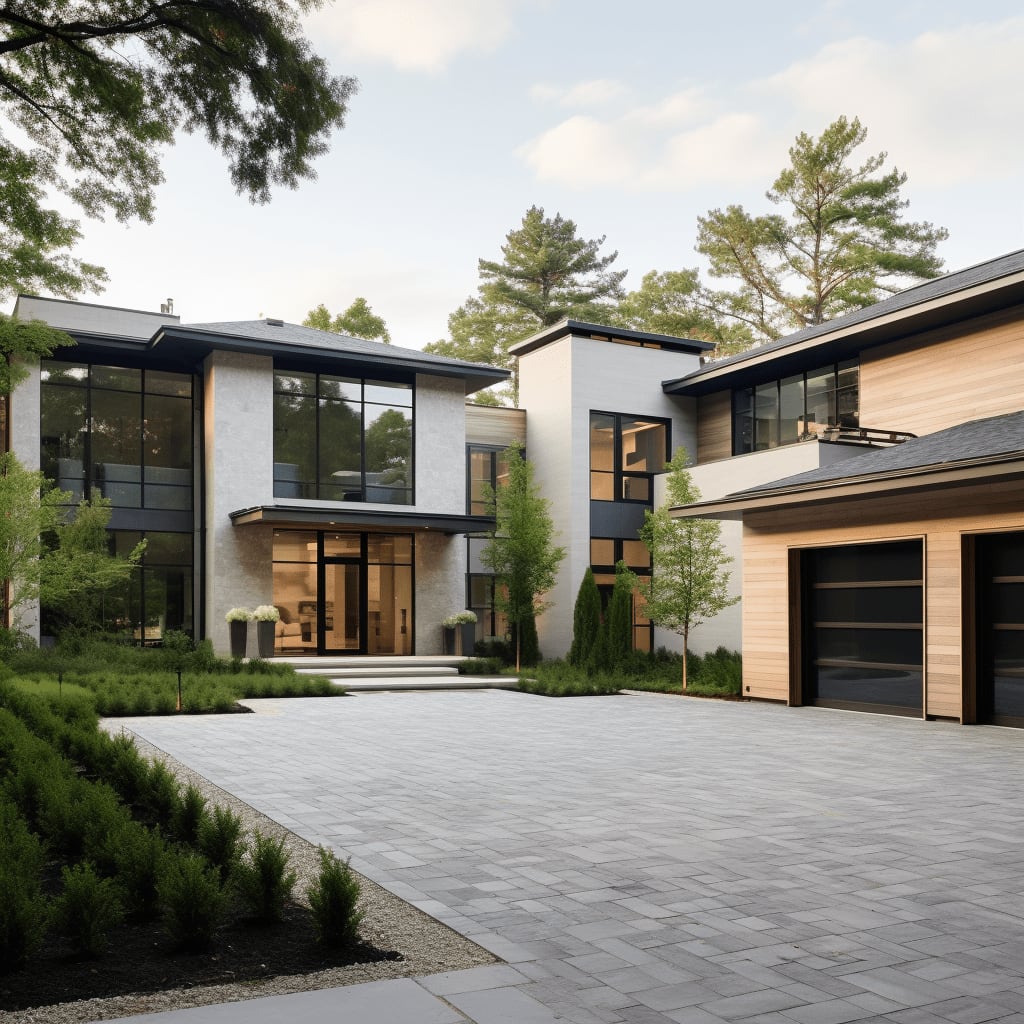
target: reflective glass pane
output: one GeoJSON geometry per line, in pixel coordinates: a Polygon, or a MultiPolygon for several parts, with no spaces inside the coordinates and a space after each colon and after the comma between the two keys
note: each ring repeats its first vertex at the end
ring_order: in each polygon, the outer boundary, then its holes
{"type": "Polygon", "coordinates": [[[628,567],[635,569],[650,567],[650,552],[645,544],[639,540],[622,540],[622,547],[623,551],[622,556],[628,567]]]}
{"type": "Polygon", "coordinates": [[[810,553],[815,564],[814,577],[817,582],[853,582],[911,580],[922,580],[922,546],[920,541],[855,545],[823,549],[810,553]]]}
{"type": "MultiPolygon", "coordinates": [[[[360,406],[352,403],[320,399],[319,405],[320,453],[318,478],[321,485],[333,485],[339,492],[330,496],[343,500],[362,500],[361,451],[361,425],[360,406]]],[[[321,492],[321,497],[329,496],[321,492]]]]}
{"type": "Polygon", "coordinates": [[[146,548],[144,554],[144,561],[147,566],[159,564],[178,565],[192,565],[193,538],[192,534],[148,531],[146,535],[146,548]]]}
{"type": "Polygon", "coordinates": [[[359,565],[343,563],[326,563],[324,567],[324,642],[326,650],[341,651],[358,651],[361,644],[360,615],[361,601],[359,565]]]}
{"type": "Polygon", "coordinates": [[[407,384],[367,380],[364,383],[364,401],[394,406],[400,406],[411,408],[413,401],[413,388],[407,384]]]}
{"type": "Polygon", "coordinates": [[[369,534],[367,538],[367,557],[369,562],[377,563],[412,564],[412,557],[413,539],[411,535],[369,534]]]}
{"type": "Polygon", "coordinates": [[[755,450],[763,450],[775,447],[779,442],[779,398],[778,383],[774,381],[755,387],[755,450]]]}
{"type": "Polygon", "coordinates": [[[273,561],[290,561],[315,563],[317,559],[317,534],[311,531],[275,531],[273,538],[273,561]]]}
{"type": "Polygon", "coordinates": [[[813,433],[819,433],[828,426],[836,423],[835,394],[835,370],[831,366],[807,373],[806,397],[807,421],[808,430],[813,433]]]}
{"type": "Polygon", "coordinates": [[[286,394],[305,395],[316,395],[316,374],[294,371],[277,371],[274,375],[274,389],[286,394]]]}
{"type": "Polygon", "coordinates": [[[628,471],[654,473],[660,472],[664,468],[666,443],[666,430],[664,424],[635,419],[623,418],[621,422],[622,469],[628,471]]]}
{"type": "Polygon", "coordinates": [[[852,702],[916,709],[922,708],[922,672],[918,669],[898,669],[864,668],[848,666],[819,666],[814,671],[813,683],[816,687],[818,700],[852,702]]]}
{"type": "Polygon", "coordinates": [[[316,470],[315,463],[316,416],[316,398],[293,394],[276,394],[274,398],[274,494],[278,497],[315,497],[316,470]]]}
{"type": "Polygon", "coordinates": [[[66,384],[74,385],[79,384],[84,385],[88,380],[89,373],[87,364],[81,363],[69,363],[51,360],[41,360],[41,379],[43,383],[66,384]]]}
{"type": "Polygon", "coordinates": [[[788,444],[796,441],[804,434],[804,380],[802,374],[783,379],[779,388],[780,411],[779,439],[781,444],[788,444]]]}
{"type": "Polygon", "coordinates": [[[145,373],[144,388],[147,393],[186,398],[192,398],[192,379],[189,375],[148,369],[145,373]]]}
{"type": "Polygon", "coordinates": [[[54,387],[47,385],[41,388],[41,470],[46,478],[53,481],[59,489],[71,492],[76,503],[84,498],[85,474],[85,444],[87,432],[87,393],[84,388],[70,387],[54,387]]]}
{"type": "Polygon", "coordinates": [[[591,564],[601,566],[613,566],[615,563],[615,540],[606,538],[592,538],[590,543],[591,549],[591,564]]]}
{"type": "Polygon", "coordinates": [[[92,370],[92,384],[94,388],[101,388],[136,392],[141,391],[142,371],[138,369],[93,365],[92,370]]]}
{"type": "Polygon", "coordinates": [[[367,572],[367,654],[381,654],[406,655],[411,653],[412,577],[411,565],[368,565],[367,572]]]}
{"type": "MultiPolygon", "coordinates": [[[[275,561],[273,568],[273,603],[279,610],[280,620],[275,626],[275,653],[315,653],[317,642],[317,601],[315,561],[308,564],[297,561],[275,561]]],[[[291,554],[304,538],[316,537],[312,534],[294,533],[279,549],[279,535],[275,534],[274,548],[275,560],[280,552],[291,554]]],[[[250,634],[250,650],[255,640],[250,634]]],[[[315,538],[312,547],[315,555],[315,538]]]]}
{"type": "Polygon", "coordinates": [[[102,495],[110,499],[114,507],[141,507],[142,497],[141,480],[142,430],[141,395],[122,392],[92,389],[92,428],[91,433],[93,476],[93,485],[99,488],[102,495]]]}
{"type": "Polygon", "coordinates": [[[591,470],[614,472],[614,437],[615,419],[612,415],[590,413],[590,446],[591,470]]]}
{"type": "Polygon", "coordinates": [[[598,500],[615,501],[614,480],[614,473],[591,472],[591,500],[598,500]]]}
{"type": "Polygon", "coordinates": [[[320,379],[319,390],[320,397],[344,400],[357,403],[362,401],[362,385],[359,379],[322,375],[320,379]]]}
{"type": "Polygon", "coordinates": [[[357,533],[339,533],[337,534],[325,534],[323,540],[325,557],[361,557],[361,536],[357,533]]]}
{"type": "Polygon", "coordinates": [[[818,621],[831,622],[920,623],[923,619],[922,587],[918,586],[904,587],[886,587],[823,589],[817,590],[814,596],[815,616],[818,621]]]}
{"type": "Polygon", "coordinates": [[[166,484],[191,485],[192,449],[192,405],[190,400],[164,396],[146,395],[144,399],[144,432],[143,439],[146,480],[166,484]],[[165,472],[171,469],[178,472],[165,472]]]}
{"type": "Polygon", "coordinates": [[[885,629],[836,627],[817,629],[817,656],[819,660],[839,660],[851,662],[881,663],[889,666],[921,666],[923,656],[922,629],[885,629]]]}
{"type": "Polygon", "coordinates": [[[412,427],[410,410],[366,404],[365,409],[366,495],[367,501],[406,504],[412,484],[411,473],[412,457],[412,427]]]}
{"type": "Polygon", "coordinates": [[[651,480],[647,477],[640,477],[622,476],[622,499],[629,501],[651,501],[651,480]]]}

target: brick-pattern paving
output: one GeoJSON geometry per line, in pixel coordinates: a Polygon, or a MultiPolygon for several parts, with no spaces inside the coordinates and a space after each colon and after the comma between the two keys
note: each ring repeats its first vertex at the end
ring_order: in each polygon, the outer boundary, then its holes
{"type": "Polygon", "coordinates": [[[1024,1024],[1024,732],[766,705],[684,700],[656,695],[555,700],[505,692],[371,694],[343,699],[264,702],[259,715],[131,721],[138,733],[309,840],[334,847],[359,870],[496,953],[507,964],[421,979],[419,984],[480,1024],[495,1022],[601,1024],[755,1022],[759,1024],[827,1024],[879,1020],[911,1024],[1024,1024]]]}

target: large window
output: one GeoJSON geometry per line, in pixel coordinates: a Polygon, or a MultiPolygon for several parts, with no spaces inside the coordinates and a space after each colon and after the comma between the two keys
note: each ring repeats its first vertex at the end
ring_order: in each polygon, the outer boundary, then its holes
{"type": "Polygon", "coordinates": [[[590,412],[590,443],[591,499],[605,501],[634,501],[650,504],[653,497],[653,475],[662,472],[668,455],[669,425],[665,420],[614,413],[590,412]]]}
{"type": "MultiPolygon", "coordinates": [[[[125,583],[87,596],[95,604],[90,612],[103,630],[131,643],[149,646],[161,643],[168,631],[183,631],[194,636],[193,591],[193,537],[191,533],[116,530],[107,532],[111,552],[125,557],[145,538],[146,546],[141,560],[125,583]]],[[[41,625],[43,635],[55,635],[66,622],[57,611],[44,608],[41,625]]]]}
{"type": "MultiPolygon", "coordinates": [[[[651,572],[650,552],[644,543],[638,539],[593,537],[590,543],[592,571],[602,600],[602,609],[606,610],[612,594],[615,580],[615,565],[622,560],[645,583],[651,572]]],[[[635,650],[649,651],[653,649],[653,625],[646,613],[645,603],[638,592],[632,594],[632,622],[633,646],[635,650]]]]}
{"type": "Polygon", "coordinates": [[[854,359],[749,387],[733,390],[733,454],[738,455],[789,444],[817,435],[829,427],[855,427],[859,425],[859,362],[854,359]]]}
{"type": "Polygon", "coordinates": [[[488,489],[495,490],[508,479],[508,461],[502,456],[505,450],[495,446],[467,445],[467,512],[471,515],[488,515],[488,489]]]}
{"type": "Polygon", "coordinates": [[[294,371],[274,372],[274,496],[411,505],[413,498],[413,387],[408,384],[294,371]]]}
{"type": "Polygon", "coordinates": [[[192,378],[188,375],[161,371],[43,360],[41,368],[41,467],[45,476],[72,495],[72,503],[97,494],[109,499],[115,508],[192,511],[193,442],[192,425],[192,378]]]}

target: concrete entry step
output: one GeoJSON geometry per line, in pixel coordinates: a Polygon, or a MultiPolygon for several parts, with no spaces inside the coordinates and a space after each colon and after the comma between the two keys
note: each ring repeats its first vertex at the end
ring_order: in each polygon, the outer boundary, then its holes
{"type": "Polygon", "coordinates": [[[505,676],[471,676],[458,674],[458,665],[466,659],[460,656],[431,655],[423,656],[289,656],[275,657],[274,661],[292,665],[298,673],[324,676],[349,691],[360,692],[424,689],[470,689],[491,688],[514,689],[517,684],[516,678],[505,676]]]}

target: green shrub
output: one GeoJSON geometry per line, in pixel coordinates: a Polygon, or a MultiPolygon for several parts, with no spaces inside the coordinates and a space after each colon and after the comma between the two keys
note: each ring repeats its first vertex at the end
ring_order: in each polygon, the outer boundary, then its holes
{"type": "Polygon", "coordinates": [[[502,659],[495,657],[485,657],[481,658],[468,658],[458,664],[458,673],[464,675],[496,675],[501,674],[505,667],[502,659]]]}
{"type": "Polygon", "coordinates": [[[159,911],[160,899],[160,882],[168,852],[164,841],[159,834],[134,821],[126,821],[107,837],[106,859],[114,865],[114,873],[123,889],[128,912],[134,919],[144,921],[155,919],[159,911]]]}
{"type": "Polygon", "coordinates": [[[206,816],[207,801],[196,786],[190,783],[181,794],[180,799],[171,820],[171,826],[173,834],[180,842],[193,846],[198,844],[199,833],[202,823],[206,816]]]}
{"type": "Polygon", "coordinates": [[[203,951],[209,948],[227,905],[227,895],[221,883],[220,873],[200,855],[192,853],[167,858],[159,886],[160,899],[166,910],[166,921],[169,932],[177,947],[189,951],[203,951]]]}
{"type": "Polygon", "coordinates": [[[358,943],[358,930],[364,914],[356,908],[360,893],[360,886],[347,861],[341,861],[331,852],[321,847],[319,851],[320,868],[316,877],[309,887],[307,893],[313,916],[314,927],[319,943],[332,946],[349,946],[358,943]]]}
{"type": "Polygon", "coordinates": [[[62,868],[63,892],[54,902],[52,920],[59,933],[69,939],[77,953],[89,956],[98,956],[106,946],[108,933],[124,919],[124,911],[118,886],[112,879],[99,877],[90,862],[62,868]]]}
{"type": "Polygon", "coordinates": [[[730,651],[723,647],[719,647],[714,651],[704,656],[695,678],[689,687],[695,691],[716,695],[740,694],[742,690],[742,658],[738,652],[730,651]]]}
{"type": "Polygon", "coordinates": [[[253,836],[245,855],[236,867],[233,878],[237,893],[254,918],[263,923],[272,923],[281,920],[285,903],[291,895],[297,879],[296,872],[288,870],[290,856],[286,850],[283,839],[274,839],[257,832],[253,836]]]}
{"type": "Polygon", "coordinates": [[[38,947],[42,939],[48,912],[47,903],[41,892],[44,853],[40,842],[30,831],[11,803],[0,803],[0,974],[17,969],[38,947]]]}
{"type": "Polygon", "coordinates": [[[521,691],[538,695],[555,697],[604,695],[616,693],[623,683],[618,677],[584,668],[578,668],[559,660],[543,663],[529,670],[529,675],[520,678],[518,687],[521,691]]]}
{"type": "Polygon", "coordinates": [[[219,869],[222,880],[226,880],[238,862],[241,849],[242,823],[241,818],[229,808],[214,806],[211,813],[205,816],[200,822],[198,830],[198,847],[203,856],[219,869]]]}
{"type": "Polygon", "coordinates": [[[152,822],[165,824],[173,820],[181,801],[179,784],[177,779],[162,760],[154,760],[149,766],[140,795],[142,806],[152,822]]]}

